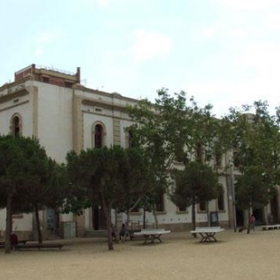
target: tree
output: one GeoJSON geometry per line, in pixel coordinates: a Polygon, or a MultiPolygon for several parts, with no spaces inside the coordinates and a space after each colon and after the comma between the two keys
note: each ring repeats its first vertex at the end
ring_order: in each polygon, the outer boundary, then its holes
{"type": "Polygon", "coordinates": [[[258,208],[261,206],[266,205],[269,201],[271,197],[274,192],[274,183],[267,176],[264,169],[259,166],[249,166],[244,168],[242,176],[238,177],[236,183],[236,202],[239,207],[244,210],[258,208]]]}
{"type": "Polygon", "coordinates": [[[44,149],[39,144],[38,140],[32,139],[26,139],[20,143],[21,149],[25,151],[28,160],[25,165],[26,174],[27,175],[34,179],[22,188],[18,199],[16,196],[15,199],[20,200],[15,204],[18,212],[24,212],[29,213],[34,211],[36,221],[38,236],[38,244],[43,242],[40,222],[39,215],[39,211],[46,207],[56,208],[62,206],[64,200],[67,192],[67,183],[68,181],[66,176],[65,167],[56,163],[55,161],[48,157],[44,149]]]}
{"type": "MultiPolygon", "coordinates": [[[[245,105],[240,109],[231,109],[229,114],[224,118],[231,124],[231,129],[232,145],[234,149],[234,161],[235,165],[239,170],[241,174],[236,181],[236,205],[241,209],[246,210],[249,214],[252,209],[262,207],[268,203],[274,191],[274,186],[279,183],[279,175],[278,160],[280,151],[279,146],[279,141],[280,137],[279,130],[279,124],[276,116],[271,116],[268,110],[268,106],[267,102],[257,101],[250,105],[245,105]]],[[[247,232],[250,233],[250,227],[248,226],[247,232]]],[[[250,216],[248,215],[248,225],[250,216]]]]}
{"type": "Polygon", "coordinates": [[[186,165],[184,170],[173,169],[172,176],[175,183],[174,191],[171,194],[171,199],[177,206],[185,208],[192,205],[192,227],[194,230],[196,225],[195,210],[195,205],[202,202],[206,202],[216,198],[223,192],[222,188],[220,184],[218,184],[218,177],[211,167],[200,162],[191,162],[186,165]]]}
{"type": "Polygon", "coordinates": [[[129,107],[129,113],[135,123],[127,129],[131,131],[136,143],[144,148],[148,154],[153,167],[153,172],[156,179],[154,185],[154,190],[151,194],[161,193],[163,191],[169,192],[169,172],[176,166],[181,165],[185,166],[186,171],[191,162],[200,162],[202,167],[207,162],[209,165],[215,156],[223,154],[228,148],[228,143],[225,129],[228,128],[228,123],[217,120],[211,112],[212,106],[207,104],[204,108],[199,108],[193,97],[188,98],[184,92],[176,93],[172,97],[166,88],[158,91],[158,97],[153,104],[147,100],[140,101],[135,107],[129,107]]]}
{"type": "MultiPolygon", "coordinates": [[[[34,170],[40,178],[37,184],[29,185],[25,192],[28,196],[24,200],[28,208],[29,204],[31,208],[35,213],[36,222],[38,235],[38,244],[43,242],[40,222],[39,215],[39,211],[46,207],[57,208],[62,207],[66,196],[67,195],[68,181],[66,174],[65,166],[63,164],[59,164],[55,161],[49,158],[44,159],[44,155],[42,154],[41,161],[43,158],[45,162],[44,166],[36,170],[34,170]]],[[[28,213],[32,211],[26,211],[23,209],[21,210],[28,213]]],[[[34,161],[33,164],[36,164],[34,161]]]]}
{"type": "Polygon", "coordinates": [[[125,207],[130,195],[132,196],[140,195],[143,190],[148,177],[148,171],[149,162],[147,162],[143,152],[138,148],[126,150],[118,146],[114,146],[110,148],[104,147],[84,150],[78,155],[74,152],[68,153],[67,157],[69,176],[72,184],[78,188],[78,191],[74,192],[74,198],[70,198],[70,202],[74,204],[69,206],[77,209],[91,205],[100,205],[103,211],[107,230],[108,246],[108,250],[113,250],[111,219],[111,212],[113,207],[125,207]],[[78,201],[78,208],[76,203],[78,201]]]}
{"type": "Polygon", "coordinates": [[[92,206],[97,200],[92,194],[91,187],[89,183],[95,171],[95,163],[93,154],[88,150],[82,150],[80,154],[78,154],[74,151],[69,151],[66,157],[67,163],[66,167],[67,171],[67,175],[69,179],[69,190],[62,210],[65,214],[71,212],[77,215],[83,214],[83,210],[92,206]],[[92,155],[92,157],[89,156],[92,155]]]}
{"type": "MultiPolygon", "coordinates": [[[[10,253],[10,237],[12,226],[12,214],[18,212],[30,212],[35,210],[37,221],[37,227],[40,228],[38,214],[39,210],[54,198],[53,193],[50,198],[51,191],[49,191],[50,161],[47,156],[45,150],[40,146],[39,141],[34,138],[24,137],[15,137],[9,135],[5,136],[0,136],[0,192],[2,193],[1,206],[7,208],[5,243],[5,249],[6,253],[10,253]]],[[[39,232],[39,242],[43,242],[39,232]]]]}
{"type": "Polygon", "coordinates": [[[124,177],[123,180],[123,193],[121,196],[123,200],[118,199],[113,206],[117,212],[126,212],[127,216],[127,225],[130,221],[130,213],[133,209],[141,204],[141,202],[151,188],[151,179],[152,175],[150,171],[151,167],[149,160],[149,158],[143,149],[139,147],[132,147],[125,150],[126,156],[121,164],[124,177]]]}

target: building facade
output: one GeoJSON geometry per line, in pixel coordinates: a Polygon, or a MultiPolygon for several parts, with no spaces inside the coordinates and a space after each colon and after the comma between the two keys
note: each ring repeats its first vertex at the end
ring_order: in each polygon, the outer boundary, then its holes
{"type": "MultiPolygon", "coordinates": [[[[41,146],[43,146],[50,157],[61,163],[66,161],[66,154],[71,150],[78,152],[82,149],[105,146],[118,145],[125,147],[129,147],[129,136],[124,129],[132,124],[125,106],[137,104],[137,100],[125,97],[117,93],[109,93],[88,88],[82,85],[80,81],[80,67],[74,74],[38,66],[33,64],[15,73],[14,82],[7,83],[0,87],[0,134],[19,134],[25,136],[34,136],[39,139],[41,146]]],[[[83,236],[89,231],[102,229],[102,213],[98,209],[86,209],[83,216],[76,216],[72,214],[62,214],[52,209],[46,209],[40,213],[42,228],[47,239],[48,234],[61,232],[68,226],[74,224],[73,235],[83,236]]],[[[212,218],[210,214],[218,215],[219,225],[233,228],[234,216],[232,181],[236,170],[231,169],[222,173],[219,180],[224,190],[223,195],[218,199],[210,202],[207,209],[202,205],[197,205],[197,222],[202,225],[207,225],[212,218]]],[[[170,201],[168,197],[164,194],[161,208],[157,215],[159,224],[172,230],[183,230],[190,227],[191,219],[191,209],[180,209],[170,201]]],[[[13,230],[31,238],[36,234],[33,214],[13,215],[13,230]]],[[[139,209],[131,214],[131,227],[141,226],[143,222],[143,212],[139,209]]],[[[0,231],[5,231],[5,208],[0,213],[0,231]]],[[[117,214],[112,222],[119,226],[126,218],[124,214],[117,214]]],[[[149,226],[154,226],[154,216],[150,213],[146,213],[145,223],[149,226]]],[[[229,160],[229,155],[224,155],[220,164],[221,171],[229,160]]]]}

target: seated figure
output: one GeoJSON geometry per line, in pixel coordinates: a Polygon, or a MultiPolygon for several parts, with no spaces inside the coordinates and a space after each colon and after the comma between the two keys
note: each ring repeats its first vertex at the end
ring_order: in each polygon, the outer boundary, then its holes
{"type": "Polygon", "coordinates": [[[13,232],[12,231],[10,238],[11,248],[15,248],[16,245],[18,245],[18,236],[13,232]]]}

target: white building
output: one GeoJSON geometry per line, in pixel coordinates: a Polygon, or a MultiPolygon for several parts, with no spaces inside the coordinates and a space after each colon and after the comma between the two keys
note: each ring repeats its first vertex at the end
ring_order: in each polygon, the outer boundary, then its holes
{"type": "MultiPolygon", "coordinates": [[[[65,73],[52,69],[37,67],[33,64],[15,73],[15,80],[11,83],[7,83],[0,87],[0,134],[19,133],[24,136],[34,136],[38,138],[41,144],[46,150],[47,154],[58,162],[65,162],[67,151],[74,150],[78,152],[82,149],[100,146],[120,145],[128,148],[128,136],[123,129],[131,124],[130,120],[125,108],[128,104],[136,104],[137,100],[125,97],[117,93],[109,93],[87,88],[80,84],[80,69],[74,74],[65,73]]],[[[88,231],[102,229],[102,216],[98,209],[86,210],[84,215],[79,217],[74,215],[57,213],[52,209],[47,209],[41,212],[42,227],[46,236],[52,230],[57,232],[68,222],[75,222],[75,228],[78,236],[82,236],[88,231]]],[[[217,212],[220,225],[233,227],[231,182],[231,175],[220,176],[220,181],[224,189],[223,197],[209,203],[208,212],[197,204],[197,223],[207,224],[211,212],[217,212]]],[[[162,208],[158,215],[158,223],[172,230],[182,230],[190,227],[191,219],[191,209],[181,211],[164,195],[162,208]]],[[[13,230],[30,237],[35,233],[34,219],[32,213],[13,216],[13,230]]],[[[131,226],[143,223],[143,214],[141,210],[131,214],[131,226]]],[[[5,231],[5,210],[0,210],[0,231],[5,231]]],[[[146,213],[146,223],[151,227],[154,223],[154,219],[151,213],[146,213]]],[[[118,215],[118,223],[125,219],[124,215],[118,215]]],[[[222,166],[227,161],[226,156],[223,157],[222,166]]]]}

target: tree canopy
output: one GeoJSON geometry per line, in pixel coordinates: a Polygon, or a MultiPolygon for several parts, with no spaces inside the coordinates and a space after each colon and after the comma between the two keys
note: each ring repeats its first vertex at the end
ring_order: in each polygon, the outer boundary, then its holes
{"type": "Polygon", "coordinates": [[[60,179],[63,171],[57,172],[60,168],[55,162],[48,158],[44,149],[40,145],[38,139],[27,137],[14,137],[10,135],[0,136],[0,189],[1,195],[0,204],[2,208],[7,207],[5,246],[6,253],[10,253],[10,245],[9,243],[12,226],[12,214],[20,212],[30,212],[35,211],[37,220],[37,225],[39,237],[39,242],[42,242],[38,215],[38,211],[45,206],[54,204],[61,205],[63,198],[63,193],[60,187],[62,182],[57,175],[60,174],[60,179]],[[61,184],[54,184],[58,180],[61,184]]]}
{"type": "Polygon", "coordinates": [[[114,146],[109,148],[107,147],[82,150],[80,154],[73,152],[68,153],[67,157],[69,177],[72,185],[73,192],[70,196],[67,203],[69,210],[81,211],[84,208],[95,205],[100,205],[104,214],[108,236],[108,249],[113,251],[111,220],[111,211],[113,207],[118,208],[125,208],[131,205],[131,199],[143,196],[148,185],[150,164],[142,148],[136,148],[124,149],[118,146],[114,146]]]}
{"type": "MultiPolygon", "coordinates": [[[[240,172],[240,176],[236,176],[236,204],[239,208],[247,211],[248,213],[254,209],[260,208],[267,204],[275,192],[275,185],[279,183],[279,163],[280,146],[279,121],[276,115],[271,115],[269,111],[267,102],[257,101],[250,105],[246,105],[239,109],[231,109],[229,114],[224,119],[231,127],[231,140],[233,148],[233,163],[240,172]]],[[[248,234],[251,228],[248,227],[248,234]]]]}
{"type": "Polygon", "coordinates": [[[192,217],[193,229],[195,229],[195,205],[202,202],[207,202],[218,197],[219,195],[223,193],[223,188],[218,182],[218,176],[216,172],[214,172],[213,168],[200,162],[195,161],[187,164],[183,170],[174,169],[172,173],[172,177],[174,180],[175,184],[173,192],[171,194],[171,199],[175,204],[181,208],[185,208],[192,205],[192,217]]]}
{"type": "MultiPolygon", "coordinates": [[[[158,97],[153,104],[147,100],[140,101],[136,106],[129,108],[130,115],[135,124],[128,128],[132,133],[135,142],[140,145],[147,151],[153,166],[153,172],[159,184],[154,184],[154,194],[164,191],[168,193],[170,184],[170,173],[178,164],[184,167],[186,175],[192,167],[202,168],[201,172],[205,172],[204,168],[204,164],[209,164],[228,149],[229,144],[225,135],[228,128],[228,123],[221,120],[216,119],[212,112],[212,106],[209,104],[202,108],[198,106],[193,97],[188,98],[184,92],[176,93],[172,96],[168,93],[168,90],[164,88],[158,91],[158,97]],[[193,162],[198,162],[202,164],[191,164],[193,162]]],[[[178,197],[172,201],[179,203],[178,195],[172,194],[178,197]]],[[[179,181],[186,178],[184,176],[180,178],[176,177],[179,181]]],[[[184,196],[186,200],[185,204],[188,204],[188,199],[184,196]]],[[[189,198],[193,201],[193,196],[189,198]]],[[[195,213],[191,216],[194,218],[195,213]]],[[[202,199],[202,192],[200,196],[202,199]]]]}

